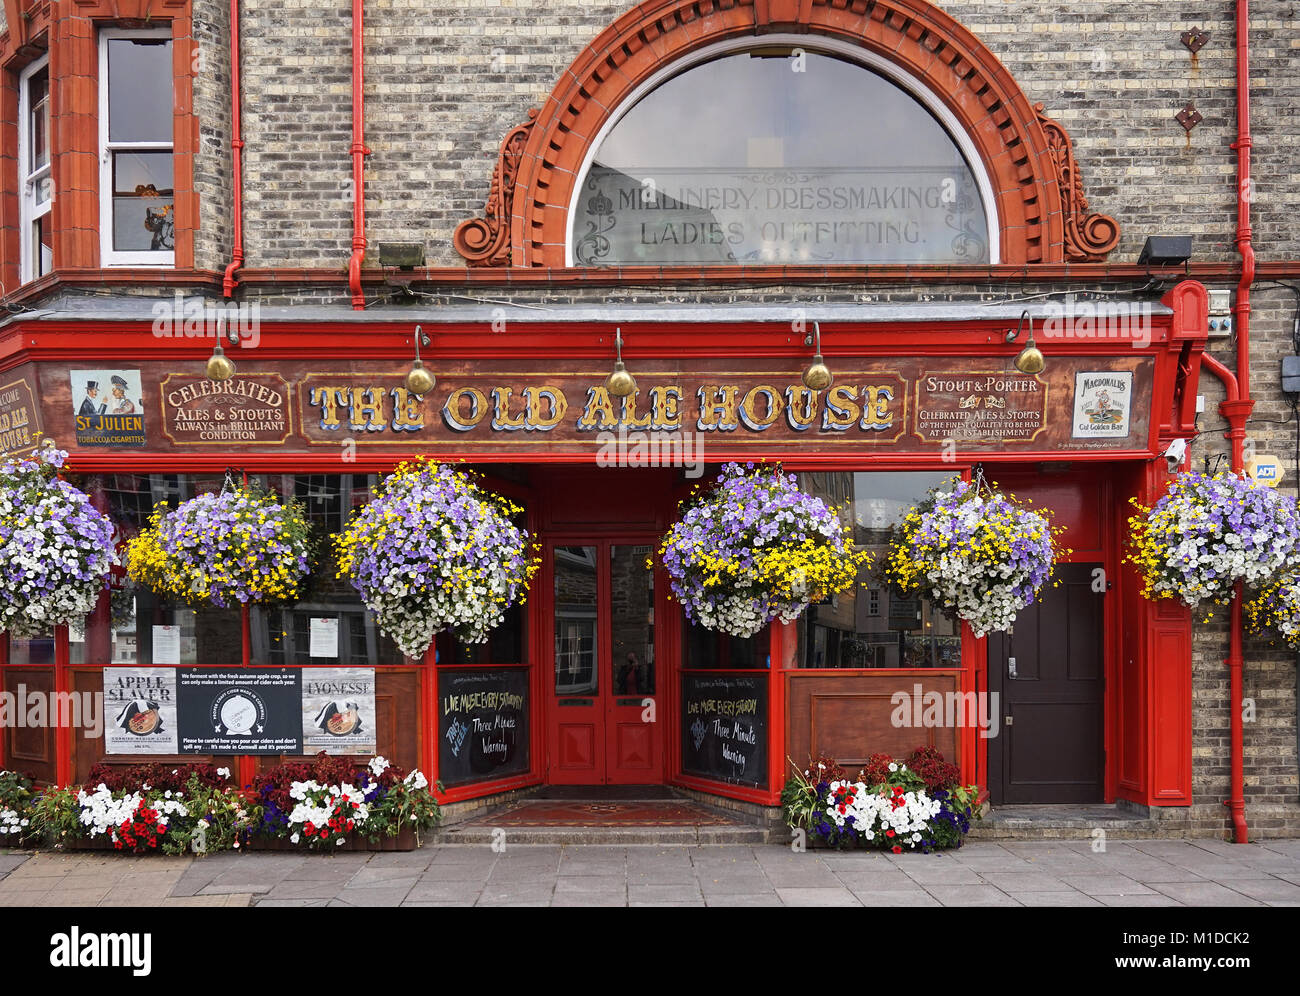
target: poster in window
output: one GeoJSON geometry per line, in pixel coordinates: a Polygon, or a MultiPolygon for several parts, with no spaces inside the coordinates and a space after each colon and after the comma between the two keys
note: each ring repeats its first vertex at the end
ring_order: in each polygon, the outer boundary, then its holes
{"type": "Polygon", "coordinates": [[[375,672],[373,668],[303,668],[302,673],[302,732],[304,753],[355,754],[373,755],[377,752],[375,709],[375,672]]]}
{"type": "Polygon", "coordinates": [[[178,753],[177,724],[177,686],[175,668],[105,668],[103,674],[105,729],[105,752],[109,754],[155,754],[168,755],[178,753]]]}
{"type": "Polygon", "coordinates": [[[69,370],[76,441],[78,445],[122,448],[147,446],[140,370],[112,369],[86,370],[69,370]]]}
{"type": "Polygon", "coordinates": [[[303,741],[302,716],[302,676],[300,670],[263,668],[234,671],[212,669],[182,668],[177,671],[179,748],[181,753],[220,754],[302,754],[303,741]]]}

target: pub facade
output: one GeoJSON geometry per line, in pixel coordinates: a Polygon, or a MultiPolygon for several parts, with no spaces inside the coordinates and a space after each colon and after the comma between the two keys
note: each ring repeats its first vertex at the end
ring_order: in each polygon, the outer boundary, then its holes
{"type": "Polygon", "coordinates": [[[1142,4],[1100,5],[1082,21],[1035,3],[1005,5],[1004,25],[980,5],[777,0],[449,7],[429,1],[337,11],[171,0],[159,12],[125,4],[6,5],[2,246],[7,312],[0,321],[0,443],[8,456],[66,449],[65,474],[111,515],[124,545],[156,508],[248,480],[302,503],[321,543],[306,594],[294,604],[218,610],[167,602],[117,573],[85,625],[4,643],[3,688],[104,694],[103,729],[6,727],[2,765],[75,784],[98,762],[217,759],[246,780],[280,758],[319,751],[380,754],[428,773],[463,811],[551,786],[662,785],[757,816],[772,814],[790,766],[826,754],[849,766],[934,745],[999,806],[1110,804],[1148,830],[1200,835],[1294,833],[1299,826],[1294,658],[1261,638],[1234,659],[1229,608],[1206,623],[1175,603],[1144,600],[1124,542],[1134,502],[1152,504],[1175,469],[1229,464],[1242,454],[1287,453],[1286,401],[1270,363],[1289,332],[1295,241],[1266,192],[1296,170],[1280,134],[1282,96],[1256,106],[1254,196],[1239,198],[1240,154],[1241,97],[1230,84],[1251,18],[1204,23],[1190,46],[1142,4]],[[880,557],[906,511],[953,480],[984,480],[1050,511],[1068,549],[1053,586],[1004,633],[981,638],[925,600],[901,598],[870,568],[855,587],[743,640],[690,624],[654,555],[682,502],[731,462],[777,465],[839,511],[855,546],[880,557]],[[405,657],[338,573],[327,542],[404,459],[451,461],[517,505],[542,562],[528,596],[482,644],[440,634],[423,658],[405,657]],[[213,717],[193,705],[215,675],[244,681],[257,712],[244,750],[207,736],[213,717]],[[1173,118],[1184,89],[1208,112],[1190,129],[1173,118]],[[1114,82],[1138,74],[1153,84],[1141,100],[1114,82]],[[616,364],[635,379],[630,394],[610,389],[616,364]]]}

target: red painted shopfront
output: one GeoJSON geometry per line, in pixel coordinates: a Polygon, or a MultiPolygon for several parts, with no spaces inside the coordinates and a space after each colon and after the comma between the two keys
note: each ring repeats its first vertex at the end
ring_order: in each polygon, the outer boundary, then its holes
{"type": "MultiPolygon", "coordinates": [[[[203,376],[212,338],[161,339],[143,319],[28,317],[10,323],[0,347],[0,417],[16,430],[10,453],[50,440],[71,454],[68,472],[119,517],[125,536],[157,499],[219,488],[227,472],[260,478],[303,499],[328,533],[400,459],[424,455],[465,464],[521,505],[544,558],[526,604],[483,646],[460,646],[443,635],[422,661],[404,659],[369,623],[355,598],[324,573],[305,607],[185,616],[137,600],[129,631],[108,593],[82,633],[58,632],[52,641],[6,641],[3,687],[96,692],[124,669],[155,666],[163,627],[179,626],[184,666],[229,668],[357,666],[374,670],[375,749],[444,781],[451,802],[546,784],[658,784],[774,806],[789,762],[821,751],[853,765],[872,753],[935,744],[999,802],[1103,802],[1186,806],[1192,797],[1190,619],[1185,609],[1143,601],[1120,544],[1131,498],[1151,501],[1166,480],[1163,452],[1172,438],[1190,435],[1206,320],[1206,290],[1190,280],[1170,289],[1139,333],[1063,338],[1039,324],[1046,370],[1027,376],[1013,367],[1020,307],[913,307],[877,317],[845,305],[808,306],[801,318],[762,306],[693,311],[610,306],[599,319],[578,310],[515,315],[500,332],[487,308],[465,307],[356,321],[263,314],[257,348],[233,348],[238,373],[222,386],[203,376]],[[857,591],[746,641],[725,639],[686,624],[661,569],[645,567],[679,502],[727,460],[779,462],[807,488],[843,506],[857,543],[877,550],[902,509],[947,479],[977,473],[1054,512],[1070,552],[1056,588],[1006,636],[981,640],[925,605],[896,599],[868,574],[857,591]],[[465,758],[457,749],[479,731],[452,718],[474,689],[493,689],[512,704],[510,747],[465,758]],[[1118,430],[1092,437],[1078,420],[1098,382],[1124,410],[1118,430]],[[639,392],[624,403],[603,393],[618,326],[639,392]],[[78,415],[89,383],[119,386],[127,403],[114,423],[78,415]],[[800,386],[814,320],[836,385],[821,393],[800,386]],[[417,321],[430,340],[421,355],[439,382],[422,398],[405,391],[417,321]],[[306,652],[311,618],[335,617],[341,634],[333,661],[306,652]],[[984,704],[984,718],[925,719],[926,694],[984,704]]],[[[83,777],[95,761],[141,761],[75,729],[5,728],[2,762],[63,783],[83,777]]],[[[232,762],[245,777],[271,758],[242,755],[232,762]]]]}

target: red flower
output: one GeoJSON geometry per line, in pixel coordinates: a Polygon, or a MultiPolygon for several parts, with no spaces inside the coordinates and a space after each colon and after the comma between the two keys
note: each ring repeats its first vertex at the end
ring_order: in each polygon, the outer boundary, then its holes
{"type": "Polygon", "coordinates": [[[887,837],[891,838],[895,836],[895,830],[890,829],[885,832],[887,837]]]}
{"type": "Polygon", "coordinates": [[[892,849],[893,853],[897,854],[902,852],[902,848],[898,845],[894,845],[892,849]]]}

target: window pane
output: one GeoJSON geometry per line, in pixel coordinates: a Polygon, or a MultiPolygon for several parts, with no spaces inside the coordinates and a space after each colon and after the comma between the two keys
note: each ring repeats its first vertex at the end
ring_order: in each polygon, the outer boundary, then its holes
{"type": "Polygon", "coordinates": [[[114,142],[156,142],[171,144],[173,140],[173,109],[171,44],[168,39],[108,39],[109,111],[109,141],[114,142]]]}
{"type": "Polygon", "coordinates": [[[30,151],[29,161],[27,165],[28,173],[33,173],[49,164],[49,86],[48,67],[34,74],[28,81],[28,147],[30,151]]]}
{"type": "Polygon", "coordinates": [[[659,262],[699,263],[988,262],[988,226],[975,178],[950,134],[919,100],[890,80],[856,63],[814,51],[792,56],[788,51],[733,54],[690,68],[647,94],[609,131],[583,181],[575,215],[574,255],[581,265],[605,265],[659,262]]]}
{"type": "Polygon", "coordinates": [[[751,637],[738,637],[704,628],[694,624],[683,616],[684,667],[704,669],[738,669],[745,670],[770,667],[770,627],[766,627],[751,637]]]}
{"type": "Polygon", "coordinates": [[[598,675],[596,666],[597,584],[596,546],[556,547],[554,571],[555,690],[558,695],[596,695],[598,687],[598,675]]]}
{"type": "Polygon", "coordinates": [[[904,597],[882,582],[882,573],[892,528],[933,488],[949,486],[956,478],[951,472],[925,472],[807,473],[799,475],[801,488],[844,510],[841,517],[851,524],[855,544],[872,552],[873,565],[862,573],[859,586],[808,608],[798,623],[800,666],[820,668],[873,668],[960,667],[960,626],[925,599],[904,597]]]}
{"type": "Polygon", "coordinates": [[[34,257],[31,264],[32,270],[28,277],[34,279],[49,273],[53,268],[52,233],[50,222],[52,216],[47,212],[32,223],[32,245],[34,249],[34,257]]]}
{"type": "Polygon", "coordinates": [[[650,546],[619,546],[610,547],[611,569],[612,690],[615,695],[655,695],[654,622],[653,571],[646,568],[646,559],[653,552],[650,546]]]}
{"type": "Polygon", "coordinates": [[[170,251],[174,249],[174,227],[172,157],[170,152],[121,152],[113,154],[114,249],[121,251],[170,251]]]}

